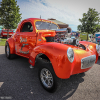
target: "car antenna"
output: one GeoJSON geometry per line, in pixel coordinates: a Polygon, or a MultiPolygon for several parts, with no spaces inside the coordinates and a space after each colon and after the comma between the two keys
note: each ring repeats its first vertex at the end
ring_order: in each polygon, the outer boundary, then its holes
{"type": "Polygon", "coordinates": [[[41,20],[41,16],[40,14],[40,18],[41,20]]]}

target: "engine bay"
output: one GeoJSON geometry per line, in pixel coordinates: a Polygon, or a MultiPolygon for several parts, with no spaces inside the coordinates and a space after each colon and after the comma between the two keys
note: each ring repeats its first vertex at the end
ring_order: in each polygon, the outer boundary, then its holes
{"type": "Polygon", "coordinates": [[[64,32],[56,32],[56,34],[54,38],[54,42],[66,44],[77,45],[79,45],[79,40],[75,38],[70,38],[72,37],[68,34],[70,33],[64,32]]]}

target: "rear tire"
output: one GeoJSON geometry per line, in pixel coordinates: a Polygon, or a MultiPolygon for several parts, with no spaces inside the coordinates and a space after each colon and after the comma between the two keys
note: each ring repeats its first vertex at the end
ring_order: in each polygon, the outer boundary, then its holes
{"type": "Polygon", "coordinates": [[[48,63],[45,63],[40,66],[39,67],[39,74],[38,72],[39,76],[39,79],[41,84],[45,90],[52,93],[58,90],[59,90],[60,87],[62,82],[61,79],[56,76],[52,66],[51,63],[47,62],[48,63]]]}
{"type": "Polygon", "coordinates": [[[5,52],[6,56],[8,59],[12,59],[15,58],[15,54],[11,54],[10,52],[10,48],[8,42],[6,42],[5,48],[5,52]]]}

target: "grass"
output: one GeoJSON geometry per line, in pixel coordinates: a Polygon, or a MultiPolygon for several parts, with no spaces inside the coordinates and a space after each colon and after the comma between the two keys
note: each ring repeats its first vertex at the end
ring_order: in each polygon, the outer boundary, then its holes
{"type": "Polygon", "coordinates": [[[5,46],[5,43],[7,39],[5,39],[1,38],[0,41],[0,46],[5,46]]]}

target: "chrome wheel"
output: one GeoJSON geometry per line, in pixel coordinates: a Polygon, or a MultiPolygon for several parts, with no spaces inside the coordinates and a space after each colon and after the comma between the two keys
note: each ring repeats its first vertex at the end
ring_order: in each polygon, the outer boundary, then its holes
{"type": "Polygon", "coordinates": [[[10,50],[9,51],[9,46],[7,44],[6,51],[7,56],[9,56],[10,50]]]}
{"type": "Polygon", "coordinates": [[[40,78],[43,85],[47,88],[51,88],[53,85],[53,77],[51,73],[48,69],[44,68],[43,68],[40,73],[40,78]]]}

